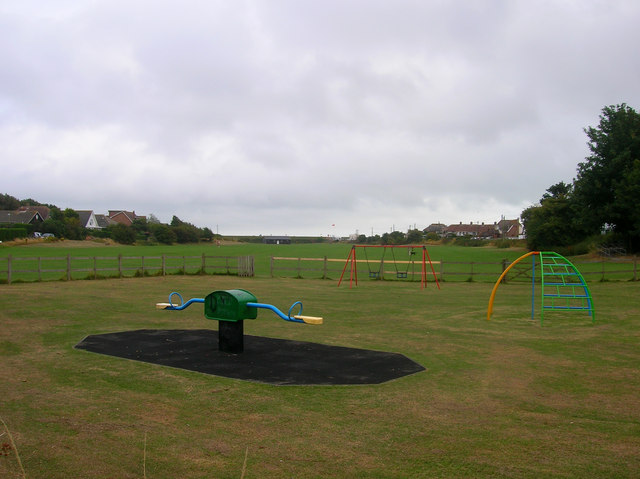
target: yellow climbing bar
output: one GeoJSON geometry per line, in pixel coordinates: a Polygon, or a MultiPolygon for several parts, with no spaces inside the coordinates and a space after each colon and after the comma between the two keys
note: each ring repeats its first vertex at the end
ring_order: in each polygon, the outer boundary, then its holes
{"type": "Polygon", "coordinates": [[[487,320],[490,320],[491,316],[493,312],[493,305],[495,297],[496,292],[499,285],[512,267],[522,260],[530,256],[539,254],[539,251],[532,251],[523,255],[510,264],[503,272],[498,279],[493,288],[490,298],[487,313],[487,320]]]}

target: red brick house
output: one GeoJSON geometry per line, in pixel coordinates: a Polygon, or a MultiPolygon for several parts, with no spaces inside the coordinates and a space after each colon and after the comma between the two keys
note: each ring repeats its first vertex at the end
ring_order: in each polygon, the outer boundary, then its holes
{"type": "Polygon", "coordinates": [[[130,212],[123,210],[109,210],[108,215],[107,215],[109,219],[117,223],[123,224],[130,227],[135,219],[146,219],[145,216],[136,215],[134,210],[130,212]]]}

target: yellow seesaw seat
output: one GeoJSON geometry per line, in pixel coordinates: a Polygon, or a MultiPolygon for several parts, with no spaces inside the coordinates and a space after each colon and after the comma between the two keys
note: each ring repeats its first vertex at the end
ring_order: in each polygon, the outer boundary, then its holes
{"type": "Polygon", "coordinates": [[[318,325],[323,324],[323,318],[321,317],[304,316],[296,315],[297,316],[293,316],[293,318],[300,320],[307,324],[318,325]]]}

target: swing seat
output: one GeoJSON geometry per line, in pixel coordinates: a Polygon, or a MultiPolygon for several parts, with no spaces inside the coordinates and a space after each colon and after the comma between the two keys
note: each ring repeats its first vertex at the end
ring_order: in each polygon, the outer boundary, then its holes
{"type": "Polygon", "coordinates": [[[397,272],[397,278],[400,279],[406,279],[408,276],[407,272],[397,272]]]}
{"type": "Polygon", "coordinates": [[[376,279],[380,278],[379,277],[379,272],[370,271],[369,274],[369,278],[376,279]]]}

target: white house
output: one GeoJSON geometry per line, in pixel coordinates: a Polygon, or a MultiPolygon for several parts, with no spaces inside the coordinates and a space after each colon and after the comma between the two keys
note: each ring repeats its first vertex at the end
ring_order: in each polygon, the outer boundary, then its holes
{"type": "Polygon", "coordinates": [[[82,226],[88,229],[99,229],[102,227],[98,223],[96,217],[93,212],[94,211],[88,210],[77,210],[76,212],[78,213],[81,226],[82,226]]]}

